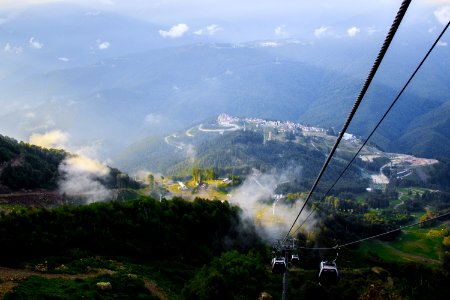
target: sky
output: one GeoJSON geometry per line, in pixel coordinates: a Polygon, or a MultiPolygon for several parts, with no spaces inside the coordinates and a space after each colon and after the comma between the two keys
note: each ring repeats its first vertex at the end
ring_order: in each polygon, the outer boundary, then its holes
{"type": "MultiPolygon", "coordinates": [[[[347,0],[322,0],[318,1],[294,0],[244,0],[152,0],[148,1],[140,0],[0,0],[0,24],[5,23],[23,10],[38,5],[53,3],[72,3],[83,7],[92,15],[105,11],[125,16],[133,19],[162,25],[158,32],[162,38],[174,39],[189,35],[206,36],[221,35],[225,38],[243,34],[241,39],[249,39],[253,34],[258,38],[262,38],[308,36],[323,36],[327,34],[355,36],[362,34],[384,29],[394,17],[402,0],[379,0],[375,1],[347,0]],[[340,28],[340,33],[335,30],[342,26],[347,28],[340,28]]],[[[437,20],[439,25],[450,19],[450,0],[416,0],[411,3],[406,22],[417,22],[430,23],[430,29],[437,20]]],[[[105,50],[109,45],[103,44],[105,50]]]]}

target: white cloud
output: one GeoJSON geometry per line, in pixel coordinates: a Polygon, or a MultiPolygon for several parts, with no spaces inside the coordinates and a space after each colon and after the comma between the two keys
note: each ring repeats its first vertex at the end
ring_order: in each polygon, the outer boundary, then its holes
{"type": "Polygon", "coordinates": [[[449,44],[446,42],[438,41],[437,46],[446,46],[449,44]]]}
{"type": "MultiPolygon", "coordinates": [[[[262,238],[272,241],[281,235],[286,233],[293,222],[297,212],[298,212],[303,204],[303,200],[298,198],[292,206],[284,204],[280,199],[274,199],[275,192],[278,185],[288,180],[294,176],[300,176],[302,167],[297,168],[292,168],[280,174],[275,173],[265,174],[254,174],[248,177],[233,193],[229,201],[234,204],[238,205],[242,208],[243,218],[257,219],[261,226],[258,226],[258,232],[262,238]],[[273,199],[273,203],[268,205],[267,201],[273,199]]],[[[313,213],[305,229],[309,230],[313,229],[317,221],[313,213]]],[[[302,223],[310,212],[306,211],[301,216],[297,223],[302,223]]]]}
{"type": "Polygon", "coordinates": [[[434,11],[434,14],[436,18],[441,24],[445,26],[450,20],[450,6],[444,6],[434,11]]]}
{"type": "Polygon", "coordinates": [[[66,195],[79,197],[82,196],[86,197],[88,202],[104,201],[112,198],[112,193],[99,182],[98,178],[105,178],[109,173],[109,169],[103,164],[87,157],[77,155],[75,156],[70,156],[63,161],[59,166],[59,170],[62,175],[62,179],[58,182],[59,192],[66,195]]]}
{"type": "Polygon", "coordinates": [[[69,62],[69,58],[65,57],[58,57],[57,59],[60,61],[65,62],[69,62]]]}
{"type": "Polygon", "coordinates": [[[189,29],[189,28],[186,24],[182,23],[179,24],[172,27],[167,31],[161,30],[159,30],[159,33],[162,37],[167,38],[165,37],[175,38],[182,37],[189,29]]]}
{"type": "MultiPolygon", "coordinates": [[[[106,178],[110,171],[108,167],[103,163],[89,157],[95,156],[96,152],[96,145],[87,146],[74,151],[68,144],[70,134],[59,130],[54,130],[41,134],[32,134],[28,143],[47,148],[53,148],[69,150],[78,154],[69,156],[63,160],[59,166],[59,170],[62,175],[58,183],[59,193],[71,196],[82,196],[86,198],[88,202],[101,201],[113,198],[111,192],[100,183],[99,178],[106,178]]],[[[35,116],[33,112],[27,114],[31,119],[35,116]]]]}
{"type": "Polygon", "coordinates": [[[428,29],[429,34],[430,33],[432,33],[436,31],[437,27],[438,26],[434,26],[428,29]]]}
{"type": "Polygon", "coordinates": [[[353,37],[361,31],[360,28],[354,26],[350,28],[347,31],[347,33],[349,37],[353,37]]]}
{"type": "Polygon", "coordinates": [[[38,146],[46,148],[50,148],[63,149],[65,148],[65,145],[69,138],[69,134],[65,132],[63,132],[59,130],[53,130],[42,134],[38,134],[36,133],[31,135],[29,139],[29,143],[38,146]]]}
{"type": "Polygon", "coordinates": [[[197,35],[202,35],[206,34],[207,35],[213,35],[217,32],[223,29],[219,26],[215,24],[211,24],[204,28],[198,30],[193,33],[197,35]]]}
{"type": "Polygon", "coordinates": [[[23,50],[21,46],[15,46],[11,45],[9,42],[5,44],[4,48],[4,52],[6,52],[18,54],[23,52],[23,50]]]}
{"type": "Polygon", "coordinates": [[[107,41],[105,41],[97,40],[97,48],[101,50],[105,50],[109,48],[110,47],[110,43],[107,41]]]}
{"type": "Polygon", "coordinates": [[[286,26],[287,25],[283,24],[279,26],[274,29],[275,34],[281,36],[288,36],[288,34],[286,30],[286,26]]]}
{"type": "Polygon", "coordinates": [[[45,44],[41,43],[33,37],[32,36],[29,40],[29,44],[30,48],[35,49],[40,49],[44,47],[44,45],[45,44]]]}
{"type": "Polygon", "coordinates": [[[327,26],[321,26],[320,28],[316,28],[314,31],[314,35],[318,38],[319,38],[325,35],[325,33],[331,28],[327,26]]]}
{"type": "Polygon", "coordinates": [[[96,160],[87,157],[82,155],[75,155],[77,156],[72,156],[66,159],[66,164],[68,164],[72,165],[74,171],[81,172],[87,172],[97,176],[104,176],[108,174],[109,173],[109,169],[103,164],[96,160]]]}

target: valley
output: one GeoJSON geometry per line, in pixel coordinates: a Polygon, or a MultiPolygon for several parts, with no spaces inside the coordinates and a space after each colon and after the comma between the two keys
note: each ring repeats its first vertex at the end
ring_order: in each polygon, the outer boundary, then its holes
{"type": "MultiPolygon", "coordinates": [[[[336,139],[333,127],[327,129],[314,126],[286,121],[273,121],[255,118],[240,118],[221,113],[216,120],[191,127],[185,131],[174,133],[163,138],[168,148],[165,154],[160,154],[158,159],[164,161],[164,156],[178,157],[178,161],[171,161],[171,165],[163,165],[153,169],[150,161],[142,161],[137,168],[133,168],[133,159],[146,155],[141,152],[126,151],[126,161],[118,161],[118,165],[131,172],[148,167],[150,171],[156,173],[167,170],[162,174],[166,176],[184,177],[187,173],[176,173],[177,166],[183,165],[187,168],[214,168],[225,180],[227,174],[223,170],[228,168],[233,170],[233,165],[208,165],[201,162],[205,159],[200,153],[219,152],[223,159],[231,162],[231,154],[237,144],[232,144],[226,149],[220,149],[221,138],[226,139],[225,135],[231,133],[235,136],[245,135],[246,133],[259,135],[258,142],[254,141],[247,145],[252,149],[245,149],[251,152],[260,146],[270,148],[274,144],[279,145],[283,150],[274,157],[274,161],[284,159],[290,145],[300,145],[308,150],[320,153],[322,157],[326,157],[336,139]],[[203,145],[212,141],[218,144],[206,149],[202,149],[203,145]]],[[[389,184],[391,178],[398,180],[418,177],[426,184],[429,167],[439,162],[434,159],[418,158],[412,155],[383,152],[374,145],[364,146],[357,159],[361,177],[369,179],[367,188],[379,185],[382,189],[389,184]]],[[[349,159],[348,155],[357,151],[363,142],[353,134],[346,133],[338,154],[339,160],[349,159]]],[[[240,161],[240,167],[247,166],[247,171],[236,175],[248,175],[258,165],[250,163],[255,157],[249,157],[244,161],[240,161]]],[[[152,147],[156,146],[142,144],[138,147],[146,152],[155,152],[152,147]]],[[[271,161],[271,167],[281,172],[281,165],[271,161]]],[[[297,161],[298,164],[308,168],[308,158],[304,161],[297,161]]],[[[171,192],[178,196],[182,194],[171,187],[171,192]]],[[[294,176],[291,176],[288,181],[300,180],[294,176]]],[[[220,182],[213,182],[215,190],[219,186],[220,182]]],[[[215,162],[219,157],[213,158],[209,157],[209,161],[215,162]]],[[[292,168],[289,164],[284,164],[284,169],[292,168]]],[[[191,191],[194,187],[190,183],[187,190],[191,191]]],[[[161,142],[153,144],[160,148],[161,142]]],[[[203,190],[202,196],[209,196],[203,190]]],[[[209,195],[216,198],[218,193],[209,195]]],[[[169,186],[177,183],[169,182],[169,186]]],[[[316,158],[320,160],[320,156],[316,158]]]]}
{"type": "MultiPolygon", "coordinates": [[[[100,282],[110,282],[113,295],[138,295],[163,299],[189,299],[201,289],[198,279],[209,281],[208,290],[221,290],[211,278],[218,268],[225,280],[235,281],[237,275],[221,268],[228,264],[245,265],[249,273],[259,269],[260,284],[251,283],[254,277],[248,275],[244,281],[252,294],[264,291],[272,295],[279,295],[279,288],[270,284],[280,279],[275,273],[270,275],[268,245],[287,230],[307,195],[311,179],[320,167],[336,137],[333,129],[291,122],[239,117],[222,114],[216,118],[150,141],[133,149],[141,167],[153,162],[144,155],[155,151],[165,172],[141,172],[139,176],[130,176],[110,166],[107,173],[81,173],[106,188],[108,197],[98,201],[87,191],[63,195],[60,191],[61,179],[68,180],[72,173],[60,173],[70,155],[62,151],[41,148],[1,136],[2,164],[0,206],[0,226],[4,272],[21,276],[0,279],[0,287],[6,298],[14,295],[63,294],[69,291],[88,291],[92,297],[105,297],[105,292],[95,286],[100,282]],[[46,174],[44,170],[60,170],[49,177],[55,184],[49,186],[45,181],[30,181],[30,173],[17,173],[27,165],[35,166],[35,172],[46,174]],[[6,180],[3,174],[17,174],[6,180]]],[[[323,194],[361,144],[361,140],[353,134],[346,134],[345,139],[319,188],[319,192],[298,222],[306,225],[295,234],[303,246],[310,247],[341,244],[381,233],[447,212],[449,208],[447,186],[436,184],[436,174],[446,174],[446,162],[381,151],[373,144],[364,148],[348,172],[329,194],[323,194]]],[[[427,273],[426,282],[445,277],[448,260],[446,241],[448,237],[448,218],[442,222],[430,222],[422,227],[405,229],[385,238],[366,240],[356,247],[343,248],[338,256],[342,280],[333,288],[348,292],[355,297],[375,282],[395,294],[408,295],[407,286],[427,273]],[[399,263],[402,268],[411,268],[407,280],[396,272],[399,263]],[[359,291],[348,289],[347,285],[355,283],[356,278],[359,291]]],[[[315,283],[317,264],[330,253],[299,249],[300,265],[290,268],[291,294],[299,295],[313,288],[326,294],[326,290],[315,283]],[[305,281],[302,285],[295,286],[295,282],[305,281]]]]}
{"type": "Polygon", "coordinates": [[[380,299],[450,299],[450,92],[449,1],[340,1],[174,0],[168,1],[0,0],[0,242],[0,298],[8,300],[37,299],[140,299],[185,300],[290,299],[357,300],[380,299]]]}

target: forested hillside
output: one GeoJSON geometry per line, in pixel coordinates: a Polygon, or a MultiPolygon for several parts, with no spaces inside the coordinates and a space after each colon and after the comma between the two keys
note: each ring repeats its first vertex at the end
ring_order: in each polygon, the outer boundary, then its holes
{"type": "MultiPolygon", "coordinates": [[[[68,124],[72,138],[102,139],[106,145],[104,151],[109,155],[116,155],[118,150],[146,137],[178,130],[224,112],[235,115],[304,122],[325,127],[341,127],[361,86],[372,58],[365,58],[366,62],[353,65],[354,61],[346,57],[346,47],[337,39],[326,42],[342,48],[335,58],[323,50],[331,46],[320,44],[305,44],[287,40],[278,41],[277,47],[263,47],[258,41],[238,46],[231,44],[195,44],[164,49],[157,49],[103,60],[95,64],[81,67],[62,69],[35,75],[8,87],[5,92],[25,103],[37,99],[43,100],[33,110],[47,111],[48,116],[58,124],[68,124]],[[48,102],[44,100],[53,97],[71,100],[48,102]],[[77,118],[82,118],[84,122],[76,122],[77,118]],[[22,86],[27,87],[25,96],[22,86]]],[[[443,140],[434,137],[437,147],[433,149],[426,148],[428,144],[414,141],[429,141],[429,123],[420,121],[429,113],[449,105],[446,90],[448,75],[439,67],[448,64],[447,49],[440,47],[436,60],[431,63],[428,73],[437,70],[433,76],[423,77],[412,85],[412,91],[404,94],[373,140],[387,151],[403,151],[428,157],[448,156],[447,138],[443,140]],[[401,138],[403,147],[396,143],[401,138]],[[440,87],[432,90],[427,86],[440,87]]],[[[351,132],[366,136],[398,92],[405,79],[396,72],[395,63],[391,62],[373,85],[364,100],[352,125],[351,132]]],[[[5,131],[16,133],[19,129],[14,125],[18,114],[27,114],[27,109],[3,113],[0,124],[5,131]]],[[[442,124],[441,128],[448,131],[448,125],[442,124]]],[[[37,119],[38,124],[45,121],[37,119]]]]}
{"type": "Polygon", "coordinates": [[[450,149],[450,138],[448,134],[450,126],[450,103],[448,102],[414,120],[409,126],[406,134],[401,137],[398,141],[398,148],[405,152],[412,153],[429,157],[435,157],[437,158],[444,157],[448,158],[448,149],[450,149]]]}
{"type": "Polygon", "coordinates": [[[0,135],[0,183],[9,188],[14,190],[21,189],[47,188],[52,189],[56,188],[59,173],[58,168],[60,163],[67,157],[68,153],[62,150],[51,149],[47,149],[17,141],[8,137],[0,135]]]}
{"type": "MultiPolygon", "coordinates": [[[[10,190],[14,191],[28,189],[43,189],[54,190],[58,187],[58,182],[63,180],[66,175],[60,168],[61,163],[67,158],[76,156],[63,150],[47,148],[44,148],[23,142],[19,142],[7,136],[0,135],[0,189],[10,190]]],[[[140,185],[116,168],[106,167],[107,171],[107,176],[98,176],[94,179],[107,188],[116,188],[120,187],[139,188],[140,185]]]]}

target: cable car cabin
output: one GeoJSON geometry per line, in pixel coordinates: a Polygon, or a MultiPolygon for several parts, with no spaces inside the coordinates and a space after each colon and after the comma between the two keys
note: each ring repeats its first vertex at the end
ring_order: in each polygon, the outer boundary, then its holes
{"type": "Polygon", "coordinates": [[[286,262],[284,257],[274,257],[272,260],[272,272],[276,274],[282,274],[286,271],[287,267],[286,262]]]}
{"type": "Polygon", "coordinates": [[[296,264],[298,264],[300,260],[299,259],[299,255],[297,254],[292,254],[291,257],[291,263],[296,264]]]}
{"type": "Polygon", "coordinates": [[[322,261],[320,264],[319,278],[319,282],[324,284],[337,282],[338,277],[338,272],[336,264],[334,261],[322,261]]]}

